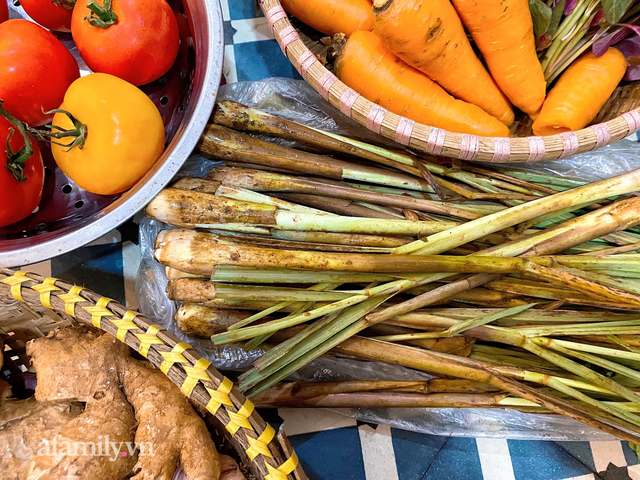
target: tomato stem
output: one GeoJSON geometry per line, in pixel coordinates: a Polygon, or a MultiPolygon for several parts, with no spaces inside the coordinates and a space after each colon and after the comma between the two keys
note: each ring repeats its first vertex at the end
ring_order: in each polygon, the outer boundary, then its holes
{"type": "Polygon", "coordinates": [[[53,109],[45,114],[58,113],[66,115],[72,123],[74,128],[70,129],[65,129],[56,125],[45,125],[43,130],[33,128],[26,126],[27,130],[41,139],[62,147],[68,147],[65,153],[76,147],[82,149],[84,146],[88,132],[87,126],[77,119],[68,111],[60,109],[53,109]],[[73,138],[72,143],[61,143],[53,141],[52,139],[63,139],[66,138],[73,138]]]}
{"type": "Polygon", "coordinates": [[[3,107],[4,100],[0,100],[0,115],[9,121],[15,128],[11,128],[6,141],[6,151],[7,161],[6,166],[19,183],[24,183],[27,179],[24,173],[24,164],[33,154],[33,149],[31,140],[28,134],[26,125],[8,112],[3,107]],[[15,153],[9,145],[16,128],[24,139],[24,146],[15,153]]]}
{"type": "Polygon", "coordinates": [[[112,8],[112,0],[104,0],[102,5],[98,4],[95,0],[90,0],[86,7],[92,12],[84,18],[86,20],[93,26],[105,29],[117,22],[117,17],[112,8]]]}
{"type": "Polygon", "coordinates": [[[67,10],[73,10],[74,6],[75,6],[76,0],[51,0],[51,1],[55,6],[59,6],[64,8],[67,10]]]}

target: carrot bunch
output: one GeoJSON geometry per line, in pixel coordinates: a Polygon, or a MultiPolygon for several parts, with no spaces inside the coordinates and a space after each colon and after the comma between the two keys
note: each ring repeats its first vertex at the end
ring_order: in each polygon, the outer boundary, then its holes
{"type": "MultiPolygon", "coordinates": [[[[527,0],[281,0],[285,9],[319,31],[336,36],[329,57],[337,76],[347,85],[371,101],[407,118],[449,131],[487,136],[508,136],[515,117],[512,104],[534,120],[534,133],[541,135],[582,128],[590,122],[614,91],[626,70],[626,59],[617,50],[600,55],[581,55],[589,45],[580,50],[558,50],[558,40],[554,43],[556,63],[571,60],[574,64],[558,82],[546,101],[549,78],[538,57],[541,37],[538,18],[535,23],[527,0]],[[480,59],[467,36],[467,30],[481,55],[480,59]]],[[[562,16],[555,15],[543,33],[549,36],[555,28],[561,33],[582,17],[576,14],[561,23],[562,16]]],[[[593,17],[584,22],[589,29],[593,17]]]]}

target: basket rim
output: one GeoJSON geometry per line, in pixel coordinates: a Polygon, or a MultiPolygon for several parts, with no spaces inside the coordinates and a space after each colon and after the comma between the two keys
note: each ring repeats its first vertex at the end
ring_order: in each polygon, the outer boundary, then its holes
{"type": "Polygon", "coordinates": [[[143,314],[128,309],[120,303],[100,295],[90,290],[53,278],[45,278],[39,275],[0,267],[0,302],[23,302],[32,306],[44,307],[68,314],[80,323],[96,327],[113,336],[139,353],[177,385],[183,394],[215,416],[232,436],[237,447],[249,460],[253,472],[260,480],[308,480],[282,428],[278,433],[255,411],[253,403],[241,394],[231,381],[223,375],[190,345],[181,341],[163,328],[153,324],[143,314]]]}
{"type": "Polygon", "coordinates": [[[371,131],[401,144],[432,155],[444,156],[470,161],[480,161],[494,163],[523,163],[561,159],[577,154],[597,149],[622,139],[640,130],[640,108],[634,109],[606,122],[592,125],[577,131],[544,136],[514,137],[488,137],[457,133],[419,123],[394,113],[368,100],[342,82],[306,47],[281,4],[279,0],[258,0],[270,28],[283,53],[304,79],[326,100],[343,113],[371,131]]]}

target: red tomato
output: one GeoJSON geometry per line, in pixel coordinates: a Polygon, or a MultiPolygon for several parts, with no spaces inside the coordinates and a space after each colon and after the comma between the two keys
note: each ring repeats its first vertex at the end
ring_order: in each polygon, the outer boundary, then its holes
{"type": "Polygon", "coordinates": [[[170,69],[176,58],[180,43],[178,26],[174,13],[165,0],[105,0],[103,5],[93,3],[92,8],[103,10],[99,18],[86,5],[86,0],[79,0],[73,12],[71,29],[74,41],[82,57],[90,68],[95,72],[112,74],[135,85],[143,85],[158,79],[170,69]]]}
{"type": "Polygon", "coordinates": [[[11,20],[0,24],[0,99],[4,100],[4,109],[31,126],[38,126],[48,123],[54,115],[44,113],[59,107],[70,84],[80,76],[78,66],[72,55],[55,36],[43,28],[26,20],[11,20]]]}
{"type": "Polygon", "coordinates": [[[65,32],[69,32],[71,27],[71,20],[74,2],[73,3],[66,0],[20,0],[20,3],[24,8],[27,14],[35,21],[46,28],[50,30],[65,32]]]}
{"type": "MultiPolygon", "coordinates": [[[[22,220],[32,213],[39,204],[41,199],[44,182],[44,169],[42,157],[36,143],[31,139],[33,154],[22,165],[22,174],[26,179],[20,183],[7,166],[7,139],[11,130],[16,128],[4,117],[0,117],[0,176],[0,228],[22,220]]],[[[15,131],[10,141],[11,151],[18,152],[25,144],[24,139],[19,132],[15,131]]]]}
{"type": "Polygon", "coordinates": [[[0,0],[0,23],[7,21],[9,17],[8,5],[6,0],[0,0]]]}

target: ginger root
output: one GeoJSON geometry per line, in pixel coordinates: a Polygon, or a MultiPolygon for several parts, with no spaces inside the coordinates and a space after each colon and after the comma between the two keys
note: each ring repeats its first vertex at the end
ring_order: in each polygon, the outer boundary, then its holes
{"type": "Polygon", "coordinates": [[[204,422],[194,411],[188,400],[164,374],[147,364],[129,357],[129,348],[110,336],[81,331],[77,329],[64,329],[49,337],[32,341],[27,348],[37,372],[36,399],[41,401],[54,399],[76,399],[87,402],[87,410],[64,428],[60,435],[69,442],[89,442],[101,435],[109,434],[111,442],[135,442],[140,449],[137,459],[130,455],[110,462],[107,456],[99,457],[89,456],[34,459],[29,470],[29,480],[68,478],[94,480],[120,479],[133,471],[132,480],[171,480],[179,463],[188,480],[214,480],[220,478],[220,463],[217,451],[204,422]]]}
{"type": "Polygon", "coordinates": [[[119,448],[128,443],[132,446],[136,422],[133,410],[122,392],[117,367],[123,365],[128,354],[128,347],[109,335],[101,335],[75,328],[59,330],[46,338],[34,340],[27,345],[27,354],[31,356],[38,378],[35,397],[38,401],[77,399],[86,403],[86,411],[66,424],[60,432],[60,436],[49,440],[65,447],[58,450],[55,455],[36,456],[29,464],[27,480],[45,479],[49,480],[86,479],[120,480],[131,472],[136,460],[134,456],[128,454],[113,460],[111,454],[96,454],[97,445],[114,442],[119,448]]]}
{"type": "Polygon", "coordinates": [[[40,450],[46,447],[46,442],[60,432],[64,425],[79,415],[83,410],[82,404],[78,402],[38,402],[33,398],[23,400],[9,400],[0,407],[0,453],[0,470],[3,480],[22,480],[26,478],[30,460],[40,453],[47,453],[40,450]]]}
{"type": "Polygon", "coordinates": [[[63,427],[58,436],[49,439],[50,444],[55,443],[57,447],[56,452],[51,451],[49,455],[37,455],[31,462],[28,469],[27,480],[67,480],[71,479],[84,480],[121,480],[131,472],[136,461],[135,454],[129,454],[128,445],[133,450],[133,441],[135,426],[135,419],[132,408],[117,385],[100,392],[99,398],[88,403],[84,412],[63,427]]]}
{"type": "Polygon", "coordinates": [[[131,480],[172,480],[179,461],[188,480],[202,480],[217,479],[220,475],[220,463],[217,451],[204,422],[194,411],[188,400],[164,374],[134,359],[129,358],[122,376],[125,394],[133,406],[138,424],[135,440],[139,445],[148,443],[153,450],[153,455],[140,455],[134,469],[137,473],[131,480]]]}

